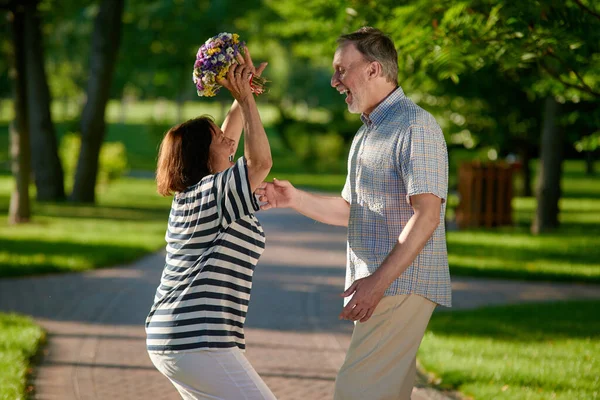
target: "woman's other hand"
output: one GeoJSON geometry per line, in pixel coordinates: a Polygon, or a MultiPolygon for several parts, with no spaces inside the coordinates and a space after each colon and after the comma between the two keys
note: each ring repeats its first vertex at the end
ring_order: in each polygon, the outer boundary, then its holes
{"type": "Polygon", "coordinates": [[[232,64],[227,73],[225,78],[216,81],[221,85],[228,89],[236,100],[241,103],[246,100],[248,96],[252,96],[252,90],[250,86],[250,81],[254,68],[249,67],[244,64],[232,64]]]}
{"type": "Polygon", "coordinates": [[[237,101],[240,102],[246,99],[248,95],[253,94],[250,82],[253,75],[260,76],[266,67],[267,63],[261,63],[258,68],[255,67],[252,61],[248,48],[244,48],[244,56],[238,53],[236,56],[237,63],[231,65],[226,75],[225,79],[220,79],[217,82],[229,90],[237,101]]]}

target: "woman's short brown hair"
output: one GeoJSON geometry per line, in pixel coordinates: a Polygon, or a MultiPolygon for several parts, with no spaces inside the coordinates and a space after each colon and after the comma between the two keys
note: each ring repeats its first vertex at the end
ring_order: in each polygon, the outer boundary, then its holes
{"type": "Polygon", "coordinates": [[[363,55],[368,62],[378,61],[382,67],[384,76],[388,82],[392,82],[397,84],[398,78],[398,55],[392,40],[388,36],[378,29],[371,27],[363,27],[354,32],[340,36],[337,40],[338,45],[341,47],[349,43],[353,43],[358,51],[363,55]]]}
{"type": "Polygon", "coordinates": [[[166,196],[183,191],[188,187],[198,183],[201,179],[210,174],[209,155],[209,150],[212,139],[212,133],[214,122],[210,116],[201,116],[172,127],[165,135],[160,145],[156,174],[157,190],[159,194],[166,196]]]}

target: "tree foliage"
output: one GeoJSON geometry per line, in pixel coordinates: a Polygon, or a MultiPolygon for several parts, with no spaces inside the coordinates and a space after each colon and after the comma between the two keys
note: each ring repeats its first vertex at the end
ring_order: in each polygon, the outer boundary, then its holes
{"type": "MultiPolygon", "coordinates": [[[[302,1],[293,0],[286,2],[268,2],[280,18],[271,24],[271,32],[293,41],[296,53],[321,64],[328,47],[330,55],[335,36],[365,25],[376,26],[391,35],[399,50],[399,76],[402,86],[423,105],[429,105],[439,116],[451,143],[460,143],[469,148],[488,143],[497,149],[509,151],[504,138],[508,137],[513,148],[518,144],[527,150],[522,153],[526,162],[532,156],[531,149],[542,146],[542,179],[539,183],[538,201],[540,205],[534,231],[541,232],[556,225],[557,205],[561,190],[548,190],[560,184],[560,166],[562,157],[548,156],[561,146],[565,119],[553,115],[553,110],[570,110],[570,127],[585,125],[590,119],[588,114],[578,113],[580,102],[591,106],[592,120],[597,120],[600,97],[600,4],[585,0],[538,0],[527,2],[500,0],[463,0],[367,1],[333,2],[317,0],[302,1]],[[545,116],[542,137],[540,133],[542,116],[545,116]]],[[[592,138],[578,141],[580,148],[594,142],[592,138]]],[[[583,134],[594,136],[588,129],[583,134]]],[[[571,143],[579,139],[571,136],[571,143]]]]}

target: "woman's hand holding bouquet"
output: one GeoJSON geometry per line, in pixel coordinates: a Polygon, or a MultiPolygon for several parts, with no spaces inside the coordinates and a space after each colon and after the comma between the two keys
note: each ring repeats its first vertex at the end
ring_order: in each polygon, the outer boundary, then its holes
{"type": "Polygon", "coordinates": [[[249,96],[256,93],[251,82],[253,77],[260,77],[267,64],[266,62],[261,64],[258,68],[255,68],[249,51],[246,47],[243,58],[239,53],[235,55],[236,62],[230,66],[224,78],[217,78],[217,83],[222,86],[226,87],[232,94],[235,99],[241,102],[249,96]]]}
{"type": "MultiPolygon", "coordinates": [[[[200,48],[197,54],[193,72],[193,79],[199,96],[211,97],[216,95],[222,85],[222,82],[232,67],[238,67],[242,64],[247,64],[246,68],[253,67],[250,71],[244,71],[252,93],[259,94],[266,92],[265,85],[267,81],[260,76],[266,64],[262,65],[255,71],[253,65],[243,42],[239,42],[239,35],[223,32],[207,40],[200,48]],[[246,72],[251,72],[249,76],[246,72]],[[244,57],[240,56],[244,53],[244,57]]],[[[242,70],[238,70],[241,75],[242,70]]]]}

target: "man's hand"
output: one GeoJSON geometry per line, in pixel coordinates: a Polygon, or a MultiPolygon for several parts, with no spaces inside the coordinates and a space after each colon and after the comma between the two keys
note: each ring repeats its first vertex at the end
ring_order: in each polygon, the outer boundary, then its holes
{"type": "Polygon", "coordinates": [[[289,181],[283,180],[273,179],[273,182],[265,182],[256,189],[255,194],[259,196],[259,202],[266,202],[261,207],[262,210],[267,210],[273,208],[293,208],[297,202],[299,197],[299,192],[289,181]]]}
{"type": "Polygon", "coordinates": [[[372,315],[376,307],[382,298],[388,285],[383,282],[376,275],[372,275],[368,277],[356,280],[342,295],[342,297],[347,297],[353,294],[352,299],[344,308],[339,316],[340,319],[345,319],[355,321],[366,322],[372,315]]]}

